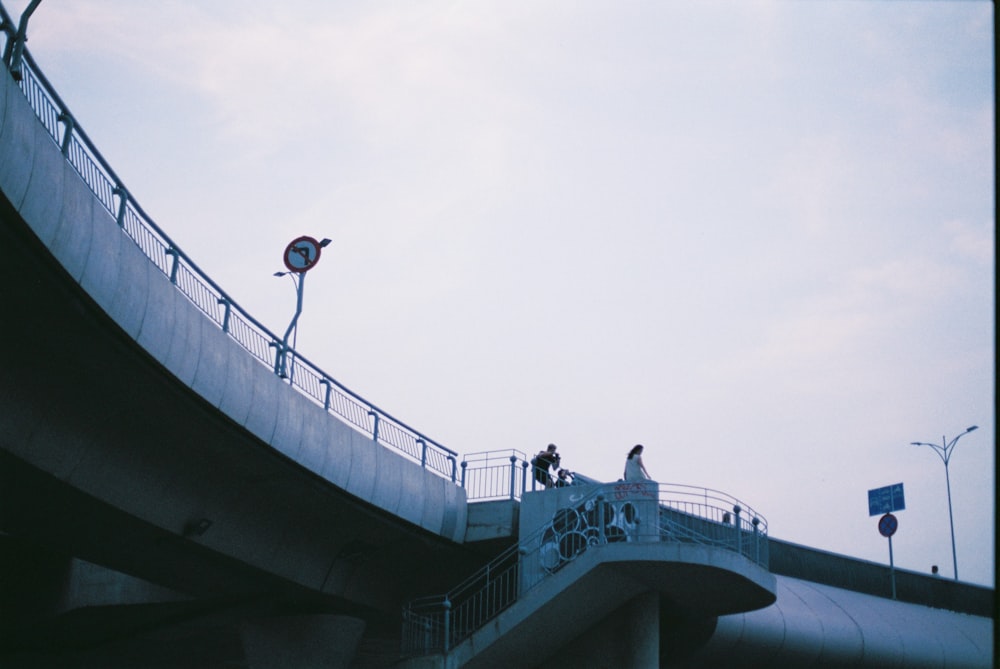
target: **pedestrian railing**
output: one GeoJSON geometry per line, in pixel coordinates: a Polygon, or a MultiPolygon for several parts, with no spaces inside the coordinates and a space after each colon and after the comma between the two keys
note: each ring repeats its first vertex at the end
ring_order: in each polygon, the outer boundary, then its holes
{"type": "Polygon", "coordinates": [[[482,501],[508,499],[519,499],[526,489],[529,464],[524,453],[514,449],[480,452],[467,454],[461,463],[461,486],[465,489],[468,500],[482,501]]]}
{"type": "Polygon", "coordinates": [[[660,487],[659,533],[666,540],[694,543],[724,548],[738,553],[765,568],[769,566],[769,558],[766,520],[750,507],[728,495],[711,489],[674,484],[668,484],[660,487]]]}
{"type": "MultiPolygon", "coordinates": [[[[534,491],[547,489],[531,473],[531,466],[525,454],[515,448],[506,450],[488,451],[467,454],[461,463],[460,485],[465,489],[468,501],[520,500],[524,493],[534,491]]],[[[598,482],[577,472],[568,472],[567,483],[559,485],[590,485],[598,482]]]]}
{"type": "Polygon", "coordinates": [[[693,543],[735,552],[766,569],[768,565],[767,523],[763,517],[745,504],[724,493],[706,488],[649,482],[618,482],[594,486],[586,496],[557,511],[548,522],[498,556],[481,570],[444,595],[429,596],[411,601],[403,609],[402,651],[411,656],[447,652],[514,604],[527,592],[583,554],[609,544],[621,542],[660,542],[693,543]]]}
{"type": "MultiPolygon", "coordinates": [[[[122,230],[193,304],[256,359],[270,369],[283,369],[276,357],[283,353],[283,340],[251,316],[211,279],[168,237],[142,208],[97,149],[43,74],[29,52],[16,42],[17,27],[0,3],[0,30],[6,38],[3,53],[5,67],[17,82],[39,120],[62,153],[122,230]]],[[[377,442],[397,449],[426,468],[457,483],[457,453],[424,435],[353,392],[295,351],[289,350],[294,359],[294,373],[283,377],[287,383],[319,406],[377,442]]]]}

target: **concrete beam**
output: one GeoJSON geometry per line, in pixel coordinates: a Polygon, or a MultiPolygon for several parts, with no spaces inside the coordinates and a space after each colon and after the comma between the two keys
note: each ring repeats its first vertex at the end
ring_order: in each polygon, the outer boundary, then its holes
{"type": "Polygon", "coordinates": [[[496,501],[472,503],[468,505],[467,524],[464,539],[466,543],[512,538],[517,536],[518,530],[519,502],[515,500],[501,500],[496,501]]]}

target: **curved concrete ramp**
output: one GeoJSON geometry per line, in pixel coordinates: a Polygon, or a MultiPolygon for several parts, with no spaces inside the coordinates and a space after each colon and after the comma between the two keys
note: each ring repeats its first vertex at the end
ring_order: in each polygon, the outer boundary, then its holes
{"type": "Polygon", "coordinates": [[[690,611],[697,617],[717,615],[728,611],[761,608],[775,601],[775,576],[743,557],[720,548],[659,542],[637,543],[609,544],[592,548],[521,596],[516,603],[451,651],[444,662],[447,667],[484,668],[506,666],[524,666],[526,649],[536,649],[533,659],[541,661],[547,651],[563,647],[582,631],[593,627],[632,600],[653,592],[679,609],[690,611]]]}
{"type": "MultiPolygon", "coordinates": [[[[462,489],[353,429],[297,393],[216,326],[191,302],[127,235],[63,155],[7,72],[0,76],[0,193],[73,282],[83,296],[69,296],[22,277],[58,272],[47,258],[35,258],[41,249],[3,248],[4,261],[11,255],[8,284],[24,295],[9,297],[20,301],[23,326],[38,330],[38,316],[70,324],[82,308],[94,310],[92,321],[106,315],[121,332],[108,331],[106,338],[129,339],[167,373],[219,413],[217,419],[237,425],[262,442],[356,498],[450,541],[461,542],[464,536],[466,498],[462,489]]],[[[53,467],[37,455],[48,446],[18,438],[11,452],[63,478],[73,464],[53,467]]],[[[115,407],[101,401],[101,387],[88,396],[77,395],[76,402],[90,402],[89,415],[114,420],[115,407]]],[[[112,496],[105,481],[90,486],[87,476],[77,470],[75,485],[101,498],[112,496]]],[[[155,431],[147,424],[130,439],[140,444],[155,431]]],[[[90,343],[79,337],[67,345],[84,349],[90,343]]],[[[13,213],[5,216],[12,231],[18,224],[13,213]]],[[[101,370],[94,369],[93,382],[101,383],[101,370]]],[[[207,441],[195,432],[187,440],[207,441]]],[[[138,496],[128,493],[125,502],[138,496]]]]}
{"type": "Polygon", "coordinates": [[[6,69],[0,67],[0,285],[0,310],[11,317],[0,330],[0,346],[8,355],[0,382],[0,528],[9,536],[44,545],[54,544],[67,553],[180,591],[205,596],[245,596],[280,588],[298,596],[319,594],[395,616],[400,603],[452,562],[460,574],[483,561],[461,548],[467,520],[465,491],[340,421],[292,389],[200,311],[140,249],[66,159],[6,69]]]}
{"type": "MultiPolygon", "coordinates": [[[[647,591],[641,581],[648,570],[642,560],[598,561],[588,551],[561,580],[558,575],[523,596],[524,610],[514,606],[448,654],[414,659],[402,665],[408,669],[479,668],[514,666],[585,669],[604,667],[666,667],[682,669],[728,669],[735,666],[817,668],[984,668],[993,666],[993,619],[901,602],[783,576],[775,577],[776,598],[771,605],[744,613],[714,616],[678,609],[668,593],[647,591]],[[579,578],[568,585],[564,581],[574,576],[579,578]]],[[[627,551],[634,546],[614,545],[606,548],[627,551]]],[[[685,565],[673,564],[682,573],[685,565]]]]}
{"type": "Polygon", "coordinates": [[[669,665],[686,669],[727,668],[739,662],[740,666],[777,667],[863,667],[956,668],[992,666],[993,621],[987,617],[969,615],[896,601],[791,578],[778,576],[778,601],[767,609],[720,617],[714,633],[705,645],[685,658],[669,665]]]}

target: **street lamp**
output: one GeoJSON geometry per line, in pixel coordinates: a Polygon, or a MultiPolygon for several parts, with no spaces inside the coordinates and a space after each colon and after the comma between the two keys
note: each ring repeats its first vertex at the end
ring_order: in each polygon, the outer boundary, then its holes
{"type": "Polygon", "coordinates": [[[302,310],[305,273],[317,263],[320,257],[321,250],[331,243],[330,239],[325,238],[320,241],[308,236],[302,236],[292,241],[286,248],[284,254],[284,263],[289,272],[275,272],[274,276],[279,277],[290,273],[295,284],[297,299],[295,313],[285,333],[275,360],[275,373],[282,378],[287,378],[286,361],[288,348],[288,340],[293,330],[297,333],[297,322],[302,310]]]}
{"type": "Polygon", "coordinates": [[[953,558],[954,579],[958,581],[957,566],[957,560],[955,544],[954,526],[950,488],[950,479],[948,466],[955,447],[959,439],[966,434],[978,429],[978,426],[974,425],[968,428],[950,441],[946,443],[946,438],[942,435],[942,446],[925,442],[911,442],[911,445],[920,446],[929,446],[937,453],[945,465],[948,504],[951,533],[951,539],[953,558]]]}
{"type": "Polygon", "coordinates": [[[295,314],[284,336],[277,358],[275,371],[279,376],[293,378],[294,372],[294,357],[291,366],[291,371],[287,370],[288,339],[290,334],[294,332],[291,349],[293,353],[297,345],[297,321],[302,309],[303,281],[305,275],[291,272],[274,272],[273,276],[278,277],[289,276],[292,280],[296,291],[297,301],[297,306],[295,314]]]}

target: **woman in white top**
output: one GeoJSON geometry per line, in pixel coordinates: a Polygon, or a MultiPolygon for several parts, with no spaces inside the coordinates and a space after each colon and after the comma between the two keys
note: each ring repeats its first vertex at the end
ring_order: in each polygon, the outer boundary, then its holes
{"type": "Polygon", "coordinates": [[[651,478],[646,470],[642,461],[641,454],[643,450],[643,445],[636,445],[630,451],[627,458],[624,475],[626,481],[643,480],[651,480],[651,478]]]}

